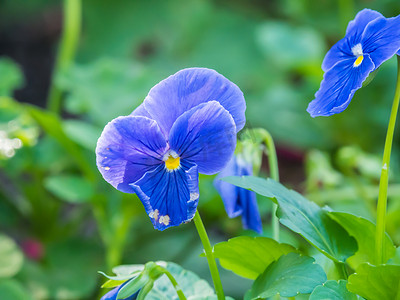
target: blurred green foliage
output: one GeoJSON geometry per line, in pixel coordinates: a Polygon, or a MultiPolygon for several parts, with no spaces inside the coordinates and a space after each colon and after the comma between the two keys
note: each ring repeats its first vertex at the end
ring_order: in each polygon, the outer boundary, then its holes
{"type": "MultiPolygon", "coordinates": [[[[128,115],[144,98],[151,87],[162,79],[182,68],[197,66],[213,68],[237,84],[245,94],[247,105],[247,127],[266,127],[280,147],[305,157],[306,179],[298,187],[306,192],[311,199],[320,204],[328,204],[337,210],[357,213],[372,221],[378,189],[379,164],[394,86],[395,66],[393,60],[386,62],[370,84],[356,93],[350,106],[344,113],[327,118],[311,119],[306,110],[307,104],[312,100],[322,78],[321,62],[328,48],[341,38],[348,22],[360,9],[367,7],[378,10],[388,17],[399,14],[400,8],[396,0],[323,1],[295,0],[271,1],[181,0],[84,0],[83,5],[83,26],[77,58],[72,67],[54,76],[55,85],[64,93],[62,118],[39,108],[13,101],[14,91],[23,87],[28,65],[20,65],[5,57],[0,59],[0,147],[0,231],[7,233],[0,239],[0,254],[5,248],[2,243],[15,246],[8,261],[15,261],[12,274],[3,279],[0,267],[0,295],[12,295],[11,299],[95,299],[101,279],[95,272],[122,263],[143,263],[149,260],[172,260],[195,272],[202,278],[210,278],[203,258],[198,258],[201,248],[191,224],[161,232],[155,232],[137,197],[120,193],[104,182],[96,169],[94,151],[97,139],[106,123],[120,115],[128,115]],[[34,239],[43,249],[32,258],[31,249],[22,247],[26,241],[34,239]],[[5,141],[16,141],[11,151],[1,152],[5,141]],[[18,260],[24,254],[26,259],[18,260]]],[[[50,0],[17,1],[5,0],[0,3],[0,32],[16,35],[28,29],[25,37],[50,28],[60,28],[62,2],[50,0]],[[43,27],[32,26],[37,20],[45,20],[43,27]]],[[[209,176],[200,176],[200,207],[211,230],[212,240],[221,241],[238,234],[255,235],[241,229],[240,218],[229,220],[209,176]]],[[[394,184],[389,187],[388,231],[396,243],[400,243],[400,201],[400,185],[394,184]]],[[[250,287],[249,282],[225,273],[227,294],[237,297],[250,287]]],[[[265,235],[270,236],[270,202],[260,198],[259,203],[265,226],[265,235]]],[[[311,253],[305,241],[284,230],[281,239],[311,253]]],[[[398,138],[394,147],[391,179],[395,184],[399,178],[398,138]]],[[[49,46],[54,54],[57,47],[57,38],[49,46]]],[[[32,98],[17,98],[23,102],[32,102],[32,98]]],[[[18,53],[7,53],[12,57],[18,53]]]]}

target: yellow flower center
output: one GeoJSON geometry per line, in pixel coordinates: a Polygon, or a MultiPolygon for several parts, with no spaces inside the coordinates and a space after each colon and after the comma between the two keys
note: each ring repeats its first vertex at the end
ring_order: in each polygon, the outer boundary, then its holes
{"type": "Polygon", "coordinates": [[[173,156],[169,155],[168,159],[165,161],[165,165],[168,170],[172,171],[178,169],[180,166],[180,159],[178,155],[175,159],[173,156]]]}
{"type": "Polygon", "coordinates": [[[362,63],[363,59],[363,55],[360,55],[360,57],[359,55],[354,63],[354,66],[357,67],[362,63]]]}

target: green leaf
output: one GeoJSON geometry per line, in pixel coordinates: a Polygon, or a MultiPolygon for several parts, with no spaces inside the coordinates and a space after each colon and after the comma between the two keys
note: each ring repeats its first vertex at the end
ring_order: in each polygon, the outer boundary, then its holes
{"type": "Polygon", "coordinates": [[[95,151],[97,141],[101,134],[102,129],[89,123],[77,120],[67,120],[63,122],[63,128],[66,135],[72,140],[83,147],[91,151],[95,151]]]}
{"type": "Polygon", "coordinates": [[[382,265],[376,266],[366,263],[361,265],[356,269],[356,273],[349,276],[347,286],[348,290],[369,300],[398,299],[400,299],[400,265],[382,265]]]}
{"type": "Polygon", "coordinates": [[[21,251],[13,240],[6,236],[7,235],[0,234],[0,278],[6,278],[11,277],[18,273],[22,266],[24,259],[23,255],[21,251]]]}
{"type": "Polygon", "coordinates": [[[28,292],[20,283],[15,280],[6,280],[0,282],[0,295],[1,299],[9,300],[28,300],[32,299],[32,298],[28,292]]]}
{"type": "Polygon", "coordinates": [[[146,95],[148,91],[154,83],[152,79],[148,76],[146,69],[136,63],[129,61],[119,60],[106,58],[102,58],[92,63],[84,65],[75,65],[57,76],[56,83],[60,88],[68,93],[66,101],[66,109],[70,112],[76,114],[82,114],[93,123],[102,127],[112,119],[122,115],[127,115],[139,105],[146,95]]]}
{"type": "MultiPolygon", "coordinates": [[[[345,228],[349,234],[355,238],[358,244],[358,250],[355,255],[348,259],[348,263],[355,269],[362,263],[367,262],[373,262],[375,254],[375,236],[376,228],[375,224],[364,218],[347,213],[341,212],[328,212],[329,216],[333,218],[337,222],[345,228]]],[[[385,262],[390,258],[394,256],[396,249],[393,244],[389,236],[386,233],[385,240],[385,250],[383,257],[385,262]]]]}
{"type": "Polygon", "coordinates": [[[89,179],[95,179],[98,173],[94,171],[94,167],[90,164],[80,148],[75,142],[68,138],[63,129],[60,119],[54,114],[31,105],[26,105],[27,110],[30,114],[43,129],[46,133],[55,139],[71,156],[75,161],[85,175],[89,179]]]}
{"type": "Polygon", "coordinates": [[[397,247],[396,250],[395,254],[388,262],[388,264],[400,265],[400,247],[397,247]]]}
{"type": "Polygon", "coordinates": [[[339,280],[338,282],[333,280],[329,280],[322,285],[316,287],[310,296],[309,300],[357,300],[358,298],[356,295],[348,291],[346,287],[347,281],[343,280],[339,280]]]}
{"type": "Polygon", "coordinates": [[[58,299],[62,300],[79,299],[88,299],[97,287],[98,276],[95,271],[103,264],[104,253],[99,250],[98,244],[83,240],[74,239],[60,242],[56,244],[49,244],[46,250],[47,263],[44,272],[46,282],[50,289],[50,296],[44,299],[58,299]]]}
{"type": "Polygon", "coordinates": [[[281,223],[293,231],[300,234],[316,248],[328,257],[336,262],[344,262],[347,258],[355,253],[357,249],[357,243],[342,227],[328,216],[328,212],[322,209],[316,204],[308,200],[298,193],[285,187],[271,179],[266,180],[258,177],[250,176],[243,176],[241,177],[227,177],[222,179],[225,181],[240,187],[252,190],[261,195],[269,198],[279,205],[277,213],[281,223]]]}
{"type": "Polygon", "coordinates": [[[80,176],[72,175],[59,175],[55,176],[51,176],[46,178],[44,182],[44,186],[52,193],[61,199],[68,202],[75,203],[80,203],[89,201],[95,192],[92,183],[86,179],[80,176]]]}
{"type": "Polygon", "coordinates": [[[118,276],[124,276],[131,275],[131,274],[143,271],[144,267],[144,265],[140,264],[134,264],[130,265],[121,265],[113,268],[112,271],[118,276]]]}
{"type": "MultiPolygon", "coordinates": [[[[185,296],[189,299],[198,300],[207,300],[216,299],[213,290],[210,286],[206,281],[201,279],[194,273],[190,271],[184,269],[180,266],[176,264],[171,262],[167,262],[164,266],[171,274],[176,280],[185,296]]],[[[179,299],[175,290],[175,289],[166,275],[162,275],[154,284],[154,287],[146,297],[146,300],[155,300],[162,299],[177,300],[179,299]]]]}
{"type": "Polygon", "coordinates": [[[301,294],[311,293],[315,287],[325,282],[327,278],[325,273],[319,265],[315,263],[313,258],[294,253],[290,253],[280,257],[277,261],[270,264],[266,270],[255,280],[251,289],[246,294],[245,299],[254,299],[271,297],[279,293],[282,297],[293,297],[300,293],[301,294]]]}
{"type": "Polygon", "coordinates": [[[264,237],[255,237],[241,236],[229,240],[226,242],[217,243],[214,247],[214,256],[219,259],[222,267],[231,271],[240,276],[254,280],[274,261],[283,255],[297,250],[288,244],[280,244],[272,239],[264,237]]]}
{"type": "Polygon", "coordinates": [[[128,298],[130,296],[134,294],[141,289],[146,285],[151,282],[153,281],[146,270],[145,270],[141,273],[135,278],[131,280],[124,286],[120,289],[117,296],[117,300],[122,299],[128,298]]]}
{"type": "Polygon", "coordinates": [[[0,96],[12,96],[13,91],[17,89],[22,87],[24,83],[24,78],[19,66],[15,62],[10,59],[6,58],[1,58],[0,61],[0,96]]]}
{"type": "Polygon", "coordinates": [[[125,282],[127,281],[125,280],[114,280],[110,279],[104,283],[101,287],[102,288],[114,288],[118,286],[119,286],[125,282]]]}
{"type": "MultiPolygon", "coordinates": [[[[176,290],[167,276],[163,273],[165,269],[174,277],[182,291],[188,299],[197,300],[212,300],[216,299],[213,289],[210,286],[205,280],[200,279],[197,275],[192,272],[185,270],[177,264],[170,262],[159,261],[155,263],[149,262],[143,267],[143,265],[127,265],[119,266],[113,270],[118,275],[114,277],[106,276],[109,278],[115,280],[118,278],[124,278],[124,280],[130,275],[134,274],[142,269],[140,275],[130,281],[119,291],[117,299],[123,299],[130,296],[135,293],[140,289],[148,289],[152,287],[150,291],[146,290],[146,300],[166,299],[177,300],[179,299],[177,295],[176,290]]],[[[227,299],[232,299],[228,297],[227,299]]]]}

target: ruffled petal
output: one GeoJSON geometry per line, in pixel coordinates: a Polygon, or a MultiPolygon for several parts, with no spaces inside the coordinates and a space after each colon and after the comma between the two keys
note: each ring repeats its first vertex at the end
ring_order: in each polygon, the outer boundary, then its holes
{"type": "Polygon", "coordinates": [[[181,160],[180,167],[173,171],[168,171],[164,164],[153,171],[147,173],[139,180],[131,185],[142,202],[148,215],[150,216],[155,229],[162,230],[172,226],[177,226],[192,219],[196,211],[199,197],[197,166],[181,160]]]}
{"type": "Polygon", "coordinates": [[[335,44],[327,53],[323,61],[322,65],[322,69],[325,73],[337,63],[343,60],[352,58],[354,55],[350,49],[361,41],[363,31],[364,31],[367,24],[377,18],[384,18],[380,13],[373,10],[368,9],[364,9],[357,14],[354,20],[350,21],[346,31],[346,36],[335,44]]]}
{"type": "Polygon", "coordinates": [[[227,165],[233,154],[236,144],[236,127],[233,118],[225,108],[215,100],[210,102],[201,104],[182,114],[173,125],[170,134],[169,140],[170,148],[176,152],[181,158],[197,165],[199,173],[210,175],[214,174],[220,171],[227,165]]]}
{"type": "Polygon", "coordinates": [[[382,63],[390,58],[398,52],[400,48],[400,16],[392,18],[378,18],[368,24],[363,33],[361,43],[363,48],[363,52],[369,54],[377,69],[382,63]]]}
{"type": "Polygon", "coordinates": [[[363,9],[363,10],[359,12],[356,16],[354,20],[350,21],[346,30],[346,36],[349,38],[353,45],[354,45],[360,42],[362,33],[364,32],[366,26],[372,21],[378,18],[384,18],[384,16],[380,13],[376,11],[369,9],[363,9]]]}
{"type": "Polygon", "coordinates": [[[341,112],[347,108],[356,90],[362,87],[363,81],[368,77],[369,73],[375,69],[375,66],[368,54],[364,55],[362,63],[357,67],[353,66],[356,58],[344,60],[338,63],[325,74],[319,90],[315,93],[315,98],[308,106],[307,110],[312,117],[321,116],[329,116],[341,112]]]}
{"type": "Polygon", "coordinates": [[[245,122],[245,112],[246,106],[243,94],[239,88],[233,83],[215,71],[210,69],[200,68],[188,68],[180,71],[162,81],[152,88],[143,103],[144,107],[138,109],[133,112],[134,115],[150,115],[152,119],[156,120],[165,136],[168,136],[172,126],[179,116],[197,105],[214,100],[219,102],[232,116],[235,122],[237,131],[241,130],[244,126],[245,122]]]}
{"type": "Polygon", "coordinates": [[[131,193],[135,193],[129,185],[142,177],[144,173],[154,169],[159,165],[163,164],[162,157],[166,150],[167,145],[164,137],[155,121],[144,117],[128,116],[116,118],[106,125],[97,143],[96,154],[97,165],[105,180],[122,192],[131,193]]]}

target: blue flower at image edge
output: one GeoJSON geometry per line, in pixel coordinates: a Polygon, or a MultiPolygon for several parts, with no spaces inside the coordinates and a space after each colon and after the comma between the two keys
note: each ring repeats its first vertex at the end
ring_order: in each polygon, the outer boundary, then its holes
{"type": "Polygon", "coordinates": [[[245,102],[243,94],[237,86],[213,70],[201,68],[191,68],[182,70],[162,81],[152,88],[142,104],[131,115],[116,118],[106,125],[98,141],[96,151],[97,165],[105,180],[119,190],[126,193],[136,193],[142,202],[156,229],[162,230],[191,220],[194,216],[199,199],[198,172],[208,175],[215,174],[223,169],[232,157],[236,144],[236,134],[245,124],[245,102]]]}
{"type": "Polygon", "coordinates": [[[329,116],[341,112],[347,108],[356,90],[360,88],[370,73],[377,69],[382,63],[390,58],[398,52],[400,48],[400,16],[392,18],[385,18],[378,12],[369,9],[365,9],[358,13],[354,20],[350,22],[347,28],[345,37],[334,45],[327,53],[322,64],[322,68],[325,73],[320,88],[315,94],[315,98],[309,105],[307,110],[312,117],[321,116],[329,116]]]}
{"type": "Polygon", "coordinates": [[[225,169],[219,173],[214,182],[214,184],[222,199],[227,213],[230,218],[233,218],[242,215],[243,228],[253,230],[261,234],[262,232],[262,224],[255,193],[246,189],[238,187],[219,179],[221,178],[229,176],[253,176],[252,165],[246,162],[235,154],[225,169]]]}

